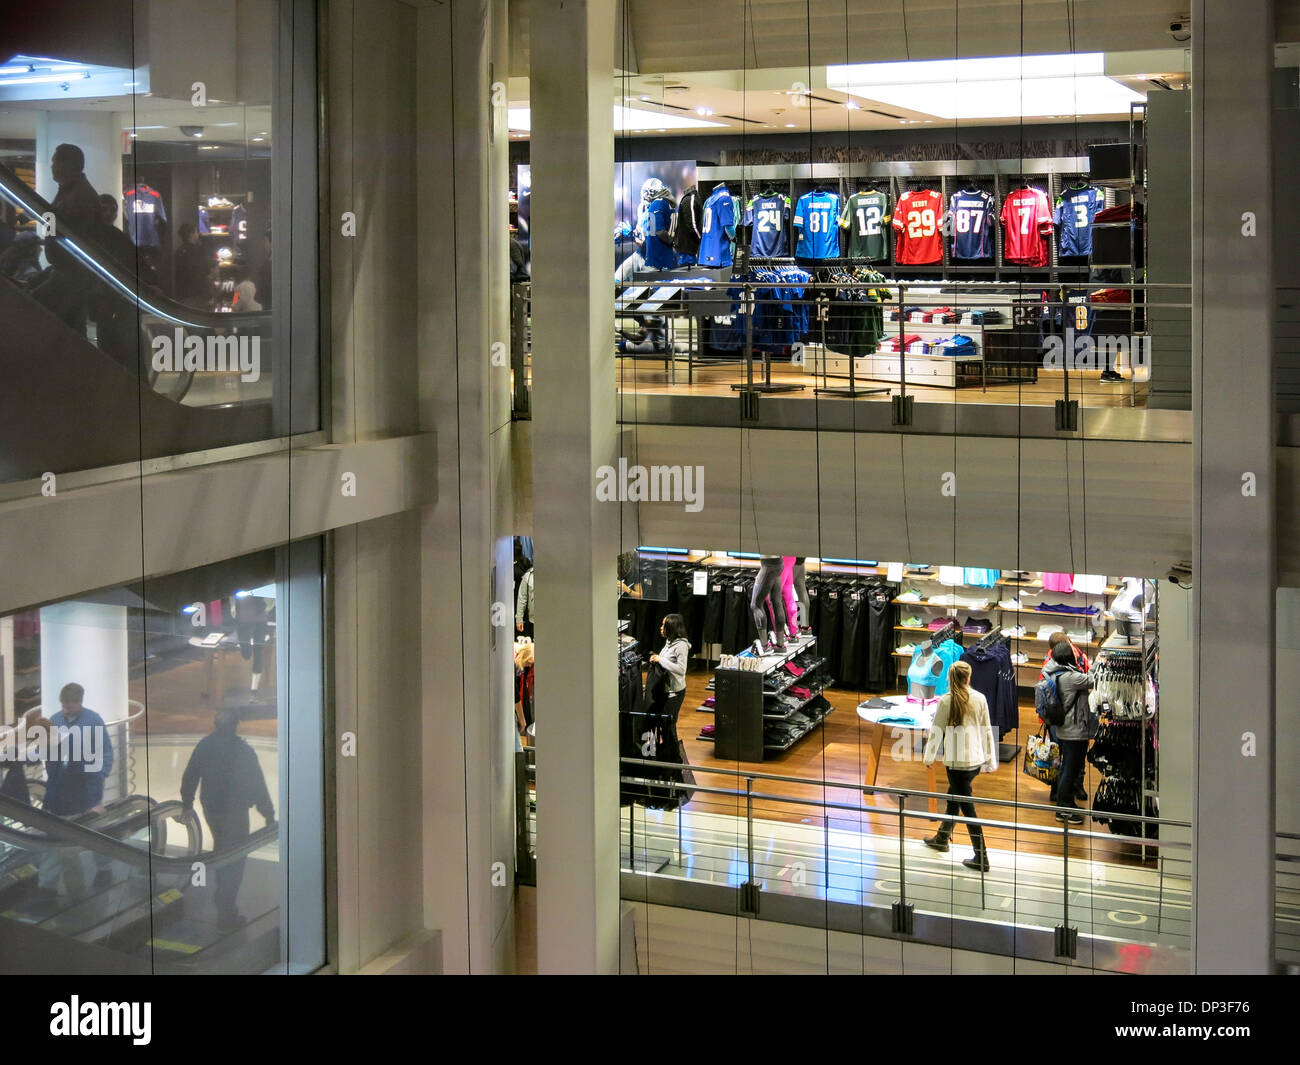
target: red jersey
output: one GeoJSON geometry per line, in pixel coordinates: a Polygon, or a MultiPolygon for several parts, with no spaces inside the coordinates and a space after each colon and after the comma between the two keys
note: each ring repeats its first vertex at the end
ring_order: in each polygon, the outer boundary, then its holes
{"type": "Polygon", "coordinates": [[[942,260],[942,245],[939,226],[943,215],[942,198],[939,192],[931,190],[918,190],[906,193],[899,200],[894,210],[892,224],[898,235],[896,242],[896,262],[901,265],[918,265],[938,263],[942,260]]]}
{"type": "Polygon", "coordinates": [[[1026,187],[1011,193],[1004,201],[1001,218],[1005,233],[1004,261],[1030,266],[1046,266],[1050,261],[1048,237],[1053,231],[1053,213],[1046,194],[1041,189],[1026,187]]]}

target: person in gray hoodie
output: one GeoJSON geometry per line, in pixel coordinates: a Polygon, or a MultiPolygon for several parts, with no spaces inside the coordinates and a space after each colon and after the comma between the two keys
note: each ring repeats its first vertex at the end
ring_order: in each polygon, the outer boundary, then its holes
{"type": "Polygon", "coordinates": [[[661,634],[666,641],[662,650],[656,655],[651,655],[650,661],[658,663],[667,673],[666,687],[668,694],[664,712],[675,723],[679,711],[685,696],[687,667],[689,658],[690,644],[686,637],[685,625],[681,614],[673,613],[665,616],[661,626],[661,634]]]}
{"type": "Polygon", "coordinates": [[[1082,786],[1088,746],[1096,731],[1096,721],[1089,704],[1089,694],[1093,686],[1092,675],[1081,670],[1075,663],[1074,650],[1067,641],[1053,647],[1052,659],[1045,668],[1045,676],[1055,678],[1065,714],[1063,723],[1054,729],[1061,752],[1062,764],[1050,801],[1061,809],[1056,815],[1057,820],[1080,825],[1084,819],[1075,806],[1076,795],[1086,796],[1082,786]]]}

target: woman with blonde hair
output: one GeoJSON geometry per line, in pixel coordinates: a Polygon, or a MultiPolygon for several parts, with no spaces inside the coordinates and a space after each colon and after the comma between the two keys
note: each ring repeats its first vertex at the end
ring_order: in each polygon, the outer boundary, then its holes
{"type": "MultiPolygon", "coordinates": [[[[951,666],[948,674],[949,692],[940,699],[924,753],[924,762],[928,767],[941,755],[946,769],[949,797],[945,811],[948,816],[960,815],[973,819],[977,816],[971,797],[973,780],[980,771],[994,772],[997,767],[997,748],[991,725],[987,702],[980,692],[971,688],[971,666],[959,660],[951,666]]],[[[965,866],[987,872],[989,863],[981,826],[969,820],[967,828],[975,854],[962,862],[965,866]]],[[[924,840],[926,845],[941,852],[947,852],[955,823],[945,820],[934,836],[924,840]]]]}

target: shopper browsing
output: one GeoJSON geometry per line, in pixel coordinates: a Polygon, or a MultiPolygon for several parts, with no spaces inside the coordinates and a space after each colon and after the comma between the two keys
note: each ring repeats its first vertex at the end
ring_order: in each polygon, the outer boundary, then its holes
{"type": "MultiPolygon", "coordinates": [[[[932,728],[928,736],[923,761],[928,766],[942,755],[947,775],[949,797],[945,813],[974,819],[977,815],[971,798],[973,780],[980,771],[994,772],[998,764],[997,746],[993,735],[987,702],[982,694],[970,686],[972,671],[969,663],[958,661],[948,671],[949,691],[940,698],[932,728]]],[[[968,867],[988,872],[989,862],[981,826],[973,821],[967,821],[967,828],[975,854],[962,862],[968,867]]],[[[947,852],[953,831],[953,822],[943,822],[934,836],[924,840],[925,844],[935,850],[947,852]]]]}
{"type": "Polygon", "coordinates": [[[1089,704],[1089,693],[1093,686],[1092,676],[1079,668],[1075,661],[1074,650],[1068,641],[1057,643],[1052,652],[1052,660],[1045,669],[1045,677],[1054,680],[1064,714],[1062,723],[1055,728],[1055,737],[1061,751],[1062,765],[1050,801],[1062,809],[1056,815],[1057,820],[1080,825],[1084,819],[1077,811],[1074,800],[1086,801],[1087,795],[1083,788],[1083,777],[1088,743],[1096,733],[1096,721],[1089,704]]]}
{"type": "Polygon", "coordinates": [[[530,567],[523,575],[520,580],[516,597],[516,611],[515,616],[516,632],[530,638],[534,636],[535,626],[534,570],[530,567]]]}
{"type": "Polygon", "coordinates": [[[687,639],[684,621],[680,614],[673,613],[667,615],[661,624],[661,634],[666,642],[660,653],[650,657],[651,663],[658,663],[666,672],[668,697],[665,704],[664,712],[675,725],[680,708],[684,700],[686,684],[685,679],[691,645],[687,639]]]}
{"type": "Polygon", "coordinates": [[[1073,655],[1074,664],[1083,671],[1087,672],[1091,666],[1088,657],[1064,632],[1057,631],[1050,634],[1048,638],[1049,648],[1040,673],[1040,680],[1045,679],[1048,667],[1053,660],[1053,652],[1058,645],[1065,644],[1069,646],[1073,655]]]}

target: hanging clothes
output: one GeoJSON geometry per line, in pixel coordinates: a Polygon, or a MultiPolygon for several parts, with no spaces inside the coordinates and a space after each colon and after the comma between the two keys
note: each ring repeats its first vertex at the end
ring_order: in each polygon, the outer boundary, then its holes
{"type": "Polygon", "coordinates": [[[984,695],[989,707],[990,721],[999,739],[1006,733],[1017,728],[1019,715],[1015,669],[1008,644],[1002,640],[990,646],[977,646],[963,652],[960,660],[969,664],[972,671],[971,686],[984,695]]]}

